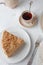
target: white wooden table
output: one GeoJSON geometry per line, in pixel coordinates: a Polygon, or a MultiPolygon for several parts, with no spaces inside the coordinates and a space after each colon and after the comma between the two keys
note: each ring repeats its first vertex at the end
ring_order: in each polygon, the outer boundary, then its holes
{"type": "MultiPolygon", "coordinates": [[[[0,5],[0,32],[4,29],[9,27],[12,26],[19,26],[24,29],[29,33],[31,38],[33,42],[34,43],[38,36],[41,35],[43,36],[43,33],[41,29],[39,24],[38,23],[35,27],[31,28],[29,28],[21,27],[19,23],[19,17],[21,13],[25,10],[29,9],[29,7],[28,0],[21,0],[21,1],[18,7],[14,9],[11,9],[3,5],[0,5]]],[[[41,16],[40,15],[43,10],[43,0],[34,0],[34,2],[31,8],[31,11],[35,12],[37,15],[37,16],[41,16]]],[[[26,65],[28,61],[28,58],[27,58],[22,62],[17,64],[13,64],[16,65],[26,65]]],[[[2,61],[1,57],[0,59],[0,65],[9,65],[7,64],[5,63],[7,62],[2,61]]],[[[39,23],[39,21],[37,22],[39,23]]],[[[39,20],[40,20],[40,19],[39,18],[39,20]]]]}

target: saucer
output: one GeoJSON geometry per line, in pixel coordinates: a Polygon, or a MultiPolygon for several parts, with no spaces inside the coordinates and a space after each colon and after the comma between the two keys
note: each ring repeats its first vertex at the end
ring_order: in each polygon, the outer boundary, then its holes
{"type": "Polygon", "coordinates": [[[24,22],[20,19],[22,19],[22,16],[20,16],[19,19],[19,23],[23,26],[27,28],[31,28],[31,27],[35,26],[35,25],[37,22],[37,15],[35,18],[33,23],[28,23],[24,22]]]}

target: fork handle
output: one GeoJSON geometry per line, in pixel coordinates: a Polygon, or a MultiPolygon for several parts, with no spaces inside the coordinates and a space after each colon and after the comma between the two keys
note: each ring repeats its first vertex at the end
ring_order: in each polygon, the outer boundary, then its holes
{"type": "Polygon", "coordinates": [[[37,49],[36,47],[33,51],[32,55],[30,59],[30,60],[27,65],[31,65],[33,61],[37,51],[37,49]]]}

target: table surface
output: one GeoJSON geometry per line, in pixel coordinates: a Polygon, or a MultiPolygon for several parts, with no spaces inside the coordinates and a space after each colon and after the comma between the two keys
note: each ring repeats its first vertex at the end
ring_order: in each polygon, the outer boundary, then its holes
{"type": "MultiPolygon", "coordinates": [[[[1,33],[3,29],[4,31],[4,29],[9,27],[12,26],[18,26],[22,28],[28,32],[33,42],[34,43],[36,39],[37,39],[39,35],[43,36],[43,33],[41,29],[39,24],[40,20],[40,18],[39,18],[41,14],[43,11],[43,0],[34,0],[33,5],[32,3],[31,11],[37,14],[38,18],[38,24],[35,26],[31,28],[27,28],[23,27],[19,24],[19,17],[23,11],[28,10],[29,10],[29,0],[21,0],[17,8],[13,9],[11,9],[4,5],[0,5],[0,31],[1,33]]],[[[24,65],[25,64],[26,65],[28,61],[28,57],[24,62],[22,62],[19,64],[13,64],[16,65],[24,65]]],[[[4,65],[8,65],[3,61],[2,61],[0,57],[0,65],[3,65],[4,62],[4,65]]]]}

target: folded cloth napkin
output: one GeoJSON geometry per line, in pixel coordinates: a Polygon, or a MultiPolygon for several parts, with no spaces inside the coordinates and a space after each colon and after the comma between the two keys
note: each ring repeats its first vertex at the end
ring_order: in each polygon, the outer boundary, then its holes
{"type": "Polygon", "coordinates": [[[43,41],[41,42],[36,54],[32,65],[43,65],[43,41]]]}

